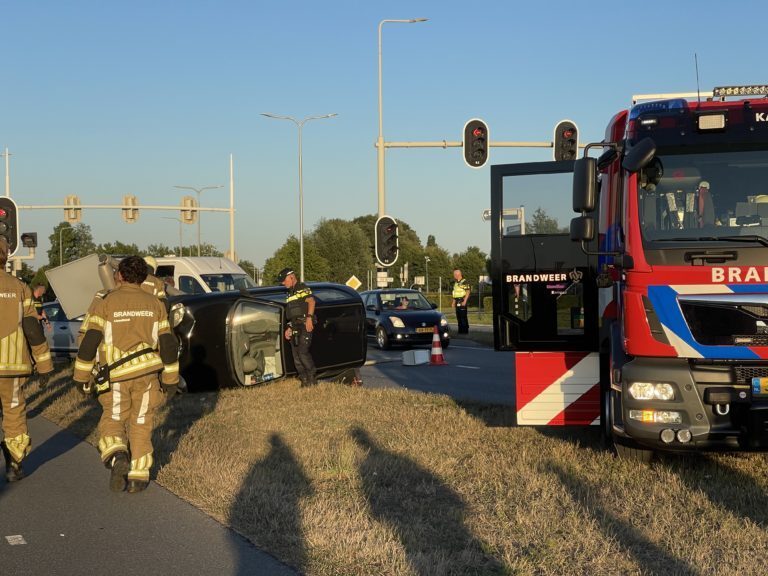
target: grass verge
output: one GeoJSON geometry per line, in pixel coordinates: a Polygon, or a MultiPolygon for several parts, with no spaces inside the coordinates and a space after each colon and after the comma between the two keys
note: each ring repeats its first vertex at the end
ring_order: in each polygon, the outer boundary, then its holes
{"type": "MultiPolygon", "coordinates": [[[[512,409],[461,404],[446,397],[401,390],[358,389],[325,383],[314,389],[299,389],[293,380],[257,388],[184,395],[161,409],[154,441],[159,483],[249,538],[253,543],[308,575],[445,574],[764,574],[768,547],[767,463],[764,455],[667,457],[649,467],[618,461],[599,447],[596,429],[512,428],[512,409]]],[[[70,371],[64,370],[43,390],[32,384],[27,391],[31,408],[93,443],[99,411],[95,401],[82,399],[69,384],[70,371]]],[[[101,467],[94,453],[94,471],[101,467]]]]}

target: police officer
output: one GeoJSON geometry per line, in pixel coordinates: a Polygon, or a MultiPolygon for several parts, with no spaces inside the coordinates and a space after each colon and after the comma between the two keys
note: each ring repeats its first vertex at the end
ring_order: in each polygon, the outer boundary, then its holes
{"type": "Polygon", "coordinates": [[[288,295],[286,299],[286,316],[289,324],[284,333],[285,339],[292,342],[291,348],[294,362],[302,387],[317,385],[316,374],[316,368],[310,350],[314,328],[314,320],[315,300],[309,287],[298,281],[295,272],[290,268],[285,268],[278,274],[278,281],[288,289],[288,295]]]}
{"type": "Polygon", "coordinates": [[[5,237],[0,237],[0,403],[2,407],[2,423],[4,439],[1,445],[6,465],[6,478],[10,483],[23,479],[22,461],[29,452],[31,442],[27,427],[25,397],[21,387],[26,376],[32,374],[34,361],[41,385],[46,385],[53,368],[50,352],[36,313],[29,286],[4,271],[8,258],[8,245],[5,237]]]}
{"type": "Polygon", "coordinates": [[[452,306],[455,310],[457,321],[459,334],[467,334],[469,331],[469,326],[466,308],[471,289],[468,281],[462,277],[462,271],[457,268],[453,270],[453,275],[455,280],[452,291],[452,306]]]}
{"type": "Polygon", "coordinates": [[[87,321],[86,332],[79,349],[75,364],[74,380],[80,386],[87,386],[93,370],[97,351],[100,365],[95,378],[98,396],[103,412],[99,424],[99,450],[105,466],[111,469],[110,488],[115,491],[139,492],[148,486],[151,467],[153,463],[151,437],[155,410],[163,401],[163,392],[168,400],[176,393],[179,379],[176,340],[170,329],[165,308],[159,299],[143,291],[142,285],[147,275],[146,263],[139,256],[130,256],[120,261],[118,268],[118,287],[94,298],[87,321]]]}

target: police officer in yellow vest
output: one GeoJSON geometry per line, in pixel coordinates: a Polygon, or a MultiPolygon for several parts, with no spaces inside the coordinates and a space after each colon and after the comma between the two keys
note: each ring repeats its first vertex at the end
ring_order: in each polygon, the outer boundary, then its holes
{"type": "Polygon", "coordinates": [[[0,403],[2,407],[2,423],[4,439],[1,445],[6,465],[6,478],[10,483],[23,478],[22,461],[29,452],[31,443],[27,428],[25,396],[22,387],[27,376],[33,373],[33,360],[42,386],[46,384],[53,369],[50,352],[42,329],[36,314],[31,291],[26,284],[4,271],[9,255],[6,237],[0,237],[0,403]]]}
{"type": "Polygon", "coordinates": [[[118,268],[119,286],[93,301],[85,333],[75,363],[74,381],[80,386],[87,386],[98,354],[99,364],[94,378],[96,390],[103,412],[99,424],[99,450],[105,466],[111,469],[110,488],[114,491],[138,492],[148,487],[151,467],[153,463],[151,437],[155,411],[163,402],[163,392],[169,400],[176,392],[179,379],[179,368],[177,358],[177,342],[170,329],[165,308],[159,299],[143,291],[142,286],[147,274],[146,263],[139,256],[130,256],[120,261],[118,268]]]}
{"type": "Polygon", "coordinates": [[[291,341],[291,349],[294,362],[302,387],[317,385],[315,364],[310,352],[315,319],[314,320],[315,301],[310,288],[306,284],[299,282],[294,271],[289,268],[285,268],[278,274],[278,281],[288,288],[288,294],[286,300],[286,317],[289,322],[284,334],[285,339],[291,341]]]}
{"type": "Polygon", "coordinates": [[[471,289],[468,281],[462,277],[462,271],[458,268],[453,270],[453,274],[455,280],[452,291],[452,306],[455,310],[457,321],[459,334],[467,334],[469,331],[469,326],[467,314],[467,304],[471,289]]]}

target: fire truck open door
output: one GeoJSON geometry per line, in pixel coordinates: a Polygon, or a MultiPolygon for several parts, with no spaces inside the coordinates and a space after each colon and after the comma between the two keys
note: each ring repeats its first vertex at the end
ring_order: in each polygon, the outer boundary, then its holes
{"type": "Polygon", "coordinates": [[[492,242],[491,247],[495,349],[513,351],[517,423],[523,425],[543,425],[598,424],[600,412],[600,363],[598,349],[598,295],[595,280],[597,257],[585,254],[578,242],[571,241],[568,229],[572,215],[572,161],[493,165],[491,173],[491,214],[492,242]]]}

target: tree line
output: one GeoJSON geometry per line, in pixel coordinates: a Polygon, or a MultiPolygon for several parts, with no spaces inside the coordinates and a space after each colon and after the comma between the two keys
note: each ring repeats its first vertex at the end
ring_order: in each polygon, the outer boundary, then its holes
{"type": "MultiPolygon", "coordinates": [[[[363,215],[352,220],[336,219],[321,219],[311,232],[304,235],[304,264],[306,280],[345,283],[353,274],[365,285],[370,271],[375,276],[374,229],[377,216],[363,215]]],[[[399,220],[399,255],[396,264],[389,268],[389,275],[394,278],[394,286],[412,285],[416,276],[428,277],[430,292],[436,292],[441,278],[444,291],[452,280],[452,269],[460,268],[465,278],[474,283],[481,277],[490,274],[490,264],[487,254],[474,245],[459,253],[450,253],[439,245],[434,235],[428,235],[424,244],[416,232],[406,221],[399,220]],[[408,279],[401,281],[406,263],[408,279]]],[[[151,255],[157,257],[171,255],[197,256],[197,251],[192,247],[169,246],[161,243],[152,243],[142,248],[137,243],[110,242],[95,244],[90,226],[82,223],[74,225],[67,222],[59,222],[49,237],[48,263],[35,271],[24,262],[19,277],[31,284],[47,284],[44,271],[93,253],[119,255],[151,255]]],[[[299,268],[299,240],[291,234],[259,270],[252,261],[241,259],[238,263],[253,279],[262,278],[262,284],[273,284],[279,271],[286,267],[299,268]]],[[[526,225],[527,233],[543,233],[562,232],[556,219],[550,217],[539,207],[526,225]]],[[[222,252],[213,244],[203,243],[201,247],[201,256],[223,256],[222,252]]]]}

